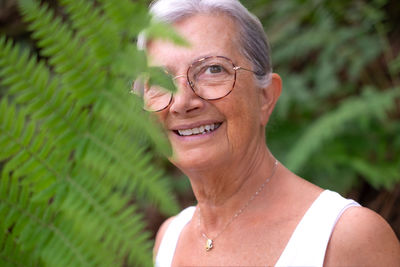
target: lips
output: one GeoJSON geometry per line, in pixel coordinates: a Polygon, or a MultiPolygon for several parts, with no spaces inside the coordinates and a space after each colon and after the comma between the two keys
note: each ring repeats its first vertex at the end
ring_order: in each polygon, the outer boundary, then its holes
{"type": "Polygon", "coordinates": [[[175,133],[181,136],[185,136],[200,135],[209,133],[214,131],[219,128],[222,123],[210,123],[212,124],[199,125],[201,126],[191,128],[174,130],[175,133]]]}

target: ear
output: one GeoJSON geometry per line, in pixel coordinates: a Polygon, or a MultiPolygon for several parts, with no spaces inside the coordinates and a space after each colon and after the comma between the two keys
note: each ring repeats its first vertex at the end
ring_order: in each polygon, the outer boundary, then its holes
{"type": "Polygon", "coordinates": [[[266,126],[269,120],[271,114],[276,104],[276,103],[280,96],[282,89],[282,81],[279,75],[275,73],[272,73],[270,78],[271,80],[269,84],[269,85],[264,88],[261,88],[260,93],[260,102],[261,106],[260,113],[261,118],[260,119],[261,122],[264,127],[266,126]]]}

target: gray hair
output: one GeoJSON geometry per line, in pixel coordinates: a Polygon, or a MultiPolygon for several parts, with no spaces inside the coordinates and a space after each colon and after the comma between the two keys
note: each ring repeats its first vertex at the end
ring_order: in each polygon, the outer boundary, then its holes
{"type": "MultiPolygon", "coordinates": [[[[257,17],[252,14],[237,0],[154,0],[150,6],[150,13],[158,20],[167,23],[172,24],[182,19],[201,13],[213,13],[220,12],[225,14],[232,18],[238,26],[239,34],[239,40],[241,44],[240,52],[250,61],[253,66],[258,86],[263,87],[267,86],[270,81],[270,74],[272,71],[270,56],[270,50],[268,42],[261,23],[257,17]]],[[[141,33],[138,40],[138,46],[144,48],[146,41],[145,36],[141,33]]]]}

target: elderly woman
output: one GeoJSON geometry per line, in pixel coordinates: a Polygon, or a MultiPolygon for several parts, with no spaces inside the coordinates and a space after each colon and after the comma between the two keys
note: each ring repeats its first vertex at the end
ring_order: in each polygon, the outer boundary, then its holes
{"type": "Polygon", "coordinates": [[[162,88],[145,84],[137,89],[143,96],[146,109],[153,112],[165,129],[173,149],[172,163],[188,176],[198,204],[167,220],[158,232],[154,249],[156,266],[368,266],[400,266],[400,250],[399,243],[390,226],[377,214],[334,192],[322,189],[293,174],[274,158],[266,145],[265,128],[281,92],[282,84],[280,77],[272,72],[267,41],[260,22],[236,0],[158,0],[151,5],[151,12],[157,19],[171,24],[190,44],[187,48],[161,39],[147,40],[144,44],[152,64],[163,67],[173,78],[177,88],[176,93],[172,94],[162,88]]]}

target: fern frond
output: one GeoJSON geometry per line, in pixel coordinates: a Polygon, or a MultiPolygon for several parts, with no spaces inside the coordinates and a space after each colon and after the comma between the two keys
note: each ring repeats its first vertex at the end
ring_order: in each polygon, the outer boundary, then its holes
{"type": "MultiPolygon", "coordinates": [[[[87,154],[89,159],[87,162],[91,167],[96,169],[101,172],[99,168],[109,169],[118,172],[120,177],[118,181],[119,186],[128,194],[135,193],[139,197],[150,197],[149,200],[167,214],[175,214],[177,211],[177,202],[172,200],[169,187],[164,174],[155,167],[151,161],[153,157],[151,152],[145,149],[147,140],[143,138],[144,132],[156,142],[156,147],[163,148],[164,153],[171,153],[165,151],[171,149],[165,138],[161,133],[159,127],[149,118],[143,121],[143,117],[148,116],[141,110],[137,110],[138,105],[129,104],[130,98],[124,98],[105,92],[104,96],[109,101],[98,110],[98,114],[104,119],[97,123],[93,123],[91,132],[96,133],[85,136],[98,148],[92,147],[93,155],[87,154]],[[96,161],[92,157],[98,158],[104,164],[94,164],[96,161]],[[107,134],[111,128],[114,133],[113,137],[107,134]],[[119,122],[122,118],[126,118],[121,124],[115,122],[119,122]],[[154,195],[152,192],[158,192],[154,195]],[[155,177],[150,179],[150,176],[155,177]]],[[[113,180],[113,177],[108,177],[113,180]]]]}
{"type": "Polygon", "coordinates": [[[32,202],[29,197],[33,192],[29,190],[29,187],[22,187],[18,181],[18,177],[11,176],[4,170],[1,179],[0,189],[1,193],[0,198],[0,208],[2,216],[0,226],[1,230],[8,229],[4,242],[5,249],[2,249],[0,257],[4,260],[16,263],[23,263],[25,258],[29,260],[28,266],[32,266],[33,263],[41,261],[48,248],[52,249],[49,243],[53,245],[58,243],[57,248],[67,250],[71,259],[69,263],[75,266],[89,266],[86,256],[91,254],[87,252],[80,251],[79,246],[73,243],[80,238],[76,237],[72,238],[71,233],[65,232],[55,224],[54,218],[56,217],[56,212],[51,205],[41,202],[32,202]],[[6,247],[11,247],[15,253],[11,253],[6,247]],[[24,255],[23,260],[18,257],[24,255]]]}
{"type": "MultiPolygon", "coordinates": [[[[25,120],[25,112],[16,112],[16,107],[7,103],[7,97],[1,101],[0,135],[3,143],[16,145],[18,150],[13,149],[14,153],[2,149],[1,158],[10,158],[3,168],[3,181],[7,181],[7,174],[13,173],[13,179],[16,184],[20,177],[24,179],[24,183],[28,182],[32,183],[32,192],[37,195],[50,188],[54,189],[44,195],[45,199],[41,196],[41,203],[46,204],[48,199],[55,195],[56,188],[52,186],[56,179],[66,183],[71,188],[70,192],[78,192],[74,194],[67,194],[65,201],[60,207],[64,212],[76,207],[72,218],[78,214],[82,207],[93,208],[97,211],[91,221],[96,223],[96,227],[90,228],[95,231],[103,225],[108,227],[107,231],[103,231],[107,235],[111,236],[113,240],[117,240],[122,247],[116,247],[122,251],[134,251],[139,254],[133,253],[136,260],[141,259],[142,263],[148,262],[151,257],[147,252],[151,246],[144,242],[149,236],[144,234],[144,224],[136,223],[134,228],[129,222],[132,220],[124,219],[124,224],[107,205],[102,205],[112,192],[106,191],[105,195],[94,194],[101,192],[101,183],[97,186],[100,190],[90,191],[96,188],[98,181],[95,176],[90,179],[81,176],[76,180],[82,182],[88,181],[92,183],[81,185],[66,177],[62,167],[56,167],[68,161],[64,154],[55,156],[48,147],[51,142],[43,142],[44,138],[39,137],[39,145],[33,140],[21,142],[28,138],[22,134],[22,130],[25,120]],[[140,240],[140,244],[131,240],[140,240]],[[12,120],[15,116],[18,120],[12,120]],[[28,143],[27,147],[22,145],[28,143]],[[124,227],[125,223],[129,227],[124,227]]],[[[50,251],[54,245],[66,253],[62,259],[68,263],[74,258],[76,247],[65,240],[67,236],[73,236],[75,232],[65,232],[62,239],[51,239],[50,251]]],[[[16,223],[17,218],[24,218],[17,212],[11,212],[4,223],[3,230],[16,223]]],[[[104,246],[100,245],[104,250],[100,257],[92,258],[97,262],[110,262],[102,257],[107,254],[109,259],[114,259],[107,251],[104,246]]],[[[11,190],[8,199],[12,203],[17,202],[18,194],[11,190]]],[[[50,246],[43,243],[43,253],[42,257],[46,257],[46,249],[50,246]]],[[[119,208],[126,204],[127,200],[119,200],[124,204],[117,206],[119,208]]],[[[32,137],[34,129],[26,132],[32,137]]],[[[120,257],[126,256],[117,254],[118,250],[113,252],[120,257]]],[[[100,243],[102,237],[95,240],[100,243]]],[[[49,258],[46,262],[54,262],[49,258]]],[[[88,263],[82,264],[82,262],[78,265],[88,265],[88,263]]],[[[88,240],[84,244],[91,244],[88,240]]],[[[63,231],[54,228],[55,231],[63,231]]],[[[34,126],[29,126],[31,130],[34,126]]],[[[85,218],[82,213],[81,218],[85,218]]],[[[84,255],[89,255],[85,251],[84,255]]],[[[94,231],[86,231],[90,233],[94,231]]]]}
{"type": "MultiPolygon", "coordinates": [[[[141,171],[143,164],[139,164],[142,154],[136,149],[129,149],[126,144],[131,143],[126,134],[108,137],[100,134],[102,129],[107,133],[112,128],[118,134],[123,128],[134,137],[143,136],[143,131],[151,133],[152,139],[157,141],[157,147],[169,147],[165,140],[160,134],[154,123],[149,123],[140,118],[142,115],[133,116],[139,111],[143,114],[142,110],[132,111],[133,103],[129,103],[129,99],[123,99],[119,96],[106,92],[104,96],[109,101],[114,100],[109,108],[103,105],[100,109],[96,104],[95,109],[99,115],[98,120],[103,118],[108,122],[101,120],[93,125],[93,130],[88,131],[82,127],[91,118],[84,113],[80,112],[79,108],[73,104],[73,97],[64,94],[57,87],[58,83],[57,76],[53,76],[53,80],[49,81],[50,74],[48,69],[42,63],[35,66],[36,58],[29,59],[26,51],[22,50],[23,57],[18,57],[21,53],[17,45],[10,50],[11,45],[5,44],[5,49],[0,48],[0,52],[4,50],[3,57],[0,63],[0,77],[6,77],[2,82],[5,86],[12,85],[13,80],[22,81],[19,90],[10,90],[9,94],[15,94],[17,103],[25,104],[30,115],[37,119],[43,119],[41,128],[46,130],[47,134],[51,133],[63,146],[71,148],[69,152],[65,150],[65,156],[72,152],[77,140],[86,138],[99,146],[106,153],[99,153],[106,157],[111,154],[119,163],[119,167],[129,174],[121,177],[140,177],[140,179],[128,182],[122,178],[123,184],[130,184],[126,192],[132,193],[139,188],[140,196],[152,196],[150,200],[164,212],[171,215],[176,212],[177,202],[171,202],[168,187],[164,187],[166,182],[158,184],[146,177],[153,174],[157,177],[161,177],[161,173],[152,167],[147,167],[153,170],[141,171]],[[137,169],[132,163],[132,159],[138,159],[137,169]],[[123,124],[118,123],[111,126],[109,122],[123,122],[123,124]],[[159,193],[154,195],[149,190],[159,193]],[[27,69],[23,66],[33,66],[27,69]],[[126,155],[120,152],[127,151],[126,155]]],[[[133,100],[132,95],[126,95],[133,100]]]]}
{"type": "MultiPolygon", "coordinates": [[[[63,24],[59,18],[54,18],[53,14],[46,6],[40,7],[39,4],[32,0],[23,0],[21,6],[27,22],[32,22],[31,28],[34,32],[33,36],[39,40],[39,46],[43,47],[42,55],[50,57],[50,63],[58,74],[62,74],[60,78],[63,90],[72,94],[74,99],[79,99],[78,106],[92,104],[98,101],[99,94],[109,90],[115,85],[105,82],[106,70],[101,67],[101,60],[96,57],[92,47],[81,41],[79,37],[73,35],[72,29],[67,28],[65,23],[63,24]]],[[[124,66],[125,71],[130,70],[130,77],[135,76],[135,68],[137,74],[139,69],[143,69],[147,63],[144,59],[138,62],[136,52],[129,63],[129,66],[124,66]]],[[[160,148],[159,142],[166,139],[159,136],[153,136],[157,131],[150,130],[146,133],[151,133],[150,138],[156,145],[155,147],[160,148]]],[[[120,53],[125,57],[131,58],[129,51],[138,50],[129,48],[135,46],[130,43],[126,50],[121,50],[120,53]]],[[[126,88],[126,84],[119,88],[126,88]]],[[[113,74],[117,76],[118,72],[113,74]]],[[[139,119],[136,121],[144,121],[139,119]]],[[[163,146],[164,148],[169,146],[163,146]]]]}
{"type": "MultiPolygon", "coordinates": [[[[21,246],[20,242],[13,239],[12,235],[8,232],[0,232],[0,265],[6,267],[15,267],[15,266],[19,267],[32,266],[43,266],[43,264],[38,257],[36,257],[31,254],[21,250],[21,246]]],[[[5,207],[0,204],[0,209],[5,207]]]]}
{"type": "Polygon", "coordinates": [[[386,111],[394,105],[394,98],[399,96],[400,92],[399,88],[395,88],[384,92],[371,92],[360,97],[347,100],[341,106],[318,119],[298,140],[294,147],[289,151],[286,162],[288,167],[294,171],[300,170],[309,157],[328,140],[338,135],[345,130],[346,124],[361,117],[380,117],[384,116],[386,111]]]}
{"type": "Polygon", "coordinates": [[[74,1],[72,0],[61,0],[60,3],[65,7],[73,26],[77,33],[76,35],[83,39],[84,38],[89,46],[93,48],[96,57],[103,67],[109,66],[113,61],[117,53],[122,49],[121,42],[122,38],[121,31],[112,21],[106,18],[102,13],[103,11],[91,1],[81,0],[74,1]]]}
{"type": "Polygon", "coordinates": [[[29,57],[29,51],[20,49],[18,45],[13,46],[12,41],[7,41],[4,37],[0,43],[0,81],[2,85],[9,87],[5,94],[15,99],[18,104],[24,105],[29,115],[33,118],[41,120],[42,127],[46,128],[56,136],[63,134],[64,137],[72,135],[71,131],[78,132],[83,131],[77,122],[81,122],[88,119],[82,112],[78,106],[72,104],[73,98],[60,86],[61,82],[58,77],[51,74],[49,70],[42,61],[37,62],[35,57],[29,57]]]}
{"type": "MultiPolygon", "coordinates": [[[[148,240],[149,236],[145,230],[145,225],[140,215],[131,213],[129,217],[125,215],[127,203],[126,198],[119,198],[114,192],[110,192],[102,185],[97,186],[92,184],[99,184],[98,177],[91,176],[90,172],[83,172],[84,176],[74,177],[67,178],[70,189],[70,193],[66,198],[61,207],[67,217],[74,218],[79,218],[80,223],[76,227],[75,231],[79,232],[81,236],[96,240],[99,246],[110,252],[107,253],[113,255],[114,260],[121,264],[127,253],[132,254],[138,263],[145,265],[151,258],[150,250],[151,244],[148,240]]],[[[133,212],[137,208],[132,204],[128,210],[133,212]]],[[[82,166],[79,166],[79,172],[82,176],[82,166]]]]}
{"type": "MultiPolygon", "coordinates": [[[[3,144],[9,144],[8,146],[4,146],[0,152],[0,158],[4,159],[8,159],[2,169],[0,196],[2,208],[5,214],[1,229],[13,228],[12,233],[15,239],[21,238],[25,240],[24,234],[19,234],[27,229],[31,233],[31,227],[27,228],[27,216],[33,220],[41,220],[31,214],[37,214],[39,208],[43,209],[47,207],[47,203],[52,194],[40,202],[29,204],[29,200],[32,194],[39,193],[44,189],[50,187],[60,175],[56,169],[57,163],[62,160],[50,152],[52,144],[44,142],[44,138],[40,137],[36,139],[34,134],[36,126],[31,121],[26,127],[31,130],[22,133],[22,128],[27,124],[25,120],[26,114],[23,109],[17,112],[15,106],[7,103],[7,98],[3,98],[0,104],[0,135],[3,144]],[[43,204],[40,207],[38,203],[43,204]]],[[[24,241],[24,246],[31,247],[28,243],[24,241]]]]}
{"type": "Polygon", "coordinates": [[[47,171],[48,175],[44,175],[42,179],[49,177],[50,180],[56,180],[56,171],[54,171],[57,165],[57,161],[62,159],[48,152],[52,150],[53,143],[44,141],[43,135],[36,137],[33,133],[36,127],[32,122],[28,125],[25,120],[26,114],[23,110],[16,113],[16,106],[7,103],[7,98],[5,98],[0,102],[0,111],[2,111],[0,118],[0,131],[2,144],[5,145],[0,153],[0,158],[4,159],[8,159],[3,167],[3,172],[8,173],[13,173],[14,176],[23,177],[27,174],[33,174],[28,177],[37,182],[37,178],[34,174],[39,173],[43,175],[43,171],[47,171]],[[22,131],[26,124],[26,128],[30,130],[22,133],[22,131]]]}
{"type": "Polygon", "coordinates": [[[126,0],[99,0],[105,13],[108,18],[116,24],[123,34],[127,40],[131,40],[135,38],[139,32],[147,26],[150,22],[150,17],[146,6],[142,0],[136,1],[137,2],[126,0]]]}
{"type": "MultiPolygon", "coordinates": [[[[171,189],[169,184],[163,171],[158,169],[152,163],[153,158],[149,153],[138,147],[132,141],[129,146],[129,150],[119,150],[120,145],[114,144],[101,150],[91,147],[86,155],[81,162],[85,167],[90,169],[100,177],[103,177],[105,184],[115,184],[119,190],[115,193],[119,192],[125,195],[134,195],[138,199],[144,199],[156,206],[165,214],[176,214],[178,205],[175,200],[171,198],[171,189]],[[120,151],[126,151],[126,154],[118,153],[120,151]],[[115,181],[115,175],[118,175],[118,181],[115,181]]],[[[97,143],[96,146],[102,145],[100,140],[91,140],[97,143]]],[[[116,135],[119,141],[125,137],[122,135],[116,135]]]]}
{"type": "MultiPolygon", "coordinates": [[[[110,85],[110,90],[99,93],[97,102],[94,108],[99,117],[104,119],[104,124],[108,124],[108,127],[114,126],[116,131],[127,130],[127,135],[129,135],[133,138],[139,138],[149,144],[153,144],[156,151],[163,155],[171,155],[171,148],[169,143],[164,134],[162,133],[160,125],[157,124],[152,116],[146,113],[141,109],[142,103],[133,95],[125,91],[120,90],[120,88],[124,88],[124,82],[121,80],[117,80],[114,84],[110,85]]],[[[96,125],[97,127],[102,125],[96,125]]]]}
{"type": "Polygon", "coordinates": [[[32,259],[31,264],[55,266],[120,266],[124,264],[145,266],[151,264],[151,243],[140,209],[148,203],[155,203],[165,213],[176,213],[178,204],[170,195],[169,183],[164,174],[154,163],[153,145],[158,152],[170,153],[170,148],[157,125],[151,122],[150,116],[141,110],[138,99],[128,94],[126,80],[131,79],[143,68],[147,68],[146,56],[137,50],[131,39],[140,30],[137,26],[126,29],[127,24],[132,23],[131,16],[121,16],[121,8],[131,8],[143,18],[134,18],[146,25],[148,17],[144,5],[128,1],[114,1],[115,6],[102,2],[96,5],[89,1],[63,1],[72,24],[55,17],[52,11],[45,5],[33,0],[19,0],[20,8],[40,49],[40,53],[47,61],[33,57],[28,49],[23,49],[4,37],[0,37],[0,82],[3,90],[0,105],[0,159],[2,175],[0,181],[0,262],[18,262],[18,255],[27,255],[23,259],[32,259]],[[104,24],[107,31],[97,31],[104,24]]]}
{"type": "Polygon", "coordinates": [[[100,90],[105,89],[105,74],[92,49],[85,43],[80,40],[66,24],[62,22],[60,18],[54,16],[54,12],[49,9],[44,3],[42,7],[38,1],[30,0],[19,0],[20,8],[23,14],[24,20],[29,23],[29,28],[33,33],[33,37],[38,40],[38,46],[44,49],[41,52],[42,56],[49,57],[49,64],[54,67],[55,72],[62,75],[61,80],[65,88],[69,88],[71,93],[75,98],[80,100],[79,103],[83,106],[88,105],[94,102],[96,94],[93,88],[100,90]]]}

